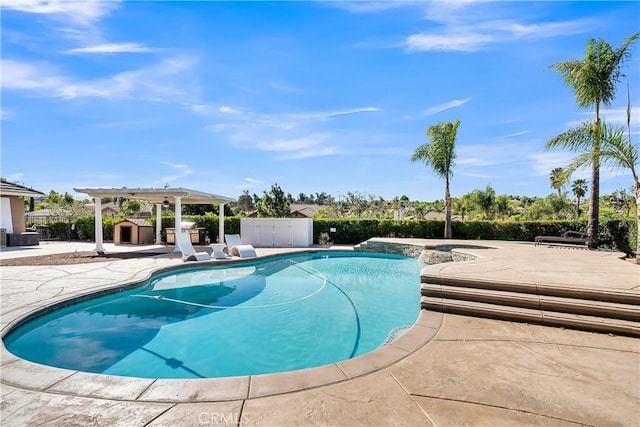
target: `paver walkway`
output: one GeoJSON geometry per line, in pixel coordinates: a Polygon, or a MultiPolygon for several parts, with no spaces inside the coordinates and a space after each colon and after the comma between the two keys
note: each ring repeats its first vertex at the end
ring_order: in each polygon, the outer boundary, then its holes
{"type": "MultiPolygon", "coordinates": [[[[190,380],[191,403],[177,403],[168,399],[138,401],[140,383],[133,379],[113,385],[107,382],[93,383],[82,373],[57,370],[19,360],[2,348],[0,423],[4,426],[43,425],[60,426],[89,425],[158,426],[225,425],[292,426],[321,425],[340,426],[369,425],[373,426],[548,425],[640,426],[640,343],[638,339],[447,314],[429,314],[441,320],[419,326],[420,333],[434,337],[404,359],[366,375],[329,385],[264,397],[217,401],[206,397],[211,390],[198,389],[198,380],[190,380]]],[[[472,242],[490,245],[496,249],[467,249],[480,258],[469,262],[434,265],[427,268],[439,273],[507,280],[526,280],[640,292],[640,267],[616,258],[616,254],[503,242],[472,242]]],[[[4,334],[9,323],[42,305],[114,284],[140,279],[156,268],[183,263],[174,254],[85,265],[39,267],[0,267],[1,325],[4,334]]],[[[277,252],[282,249],[258,249],[259,256],[277,252]]],[[[413,240],[418,245],[435,241],[413,240]]]]}

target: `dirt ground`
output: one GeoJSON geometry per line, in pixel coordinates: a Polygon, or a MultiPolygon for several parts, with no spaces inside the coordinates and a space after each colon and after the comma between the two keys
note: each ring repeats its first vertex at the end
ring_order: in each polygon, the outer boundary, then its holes
{"type": "Polygon", "coordinates": [[[160,253],[150,252],[125,252],[100,255],[93,251],[84,251],[82,252],[75,252],[56,254],[38,256],[34,256],[0,260],[0,266],[32,266],[55,265],[63,265],[89,263],[115,261],[126,259],[145,257],[161,254],[160,253]]]}

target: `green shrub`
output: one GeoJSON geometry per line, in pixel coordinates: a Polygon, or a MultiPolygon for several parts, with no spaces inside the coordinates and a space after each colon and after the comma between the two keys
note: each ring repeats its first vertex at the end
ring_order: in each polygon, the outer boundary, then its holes
{"type": "MultiPolygon", "coordinates": [[[[323,233],[328,233],[334,244],[357,244],[374,237],[431,238],[442,238],[444,231],[444,220],[403,220],[338,218],[330,219],[324,218],[313,220],[314,243],[318,243],[318,237],[323,233]],[[330,233],[330,228],[336,228],[336,233],[330,233]]],[[[534,241],[537,235],[561,236],[566,231],[586,231],[587,224],[584,220],[548,221],[454,221],[452,225],[453,239],[478,240],[534,241]]],[[[635,220],[602,220],[599,230],[600,244],[625,253],[630,256],[635,255],[637,229],[635,220]]],[[[74,220],[75,227],[72,231],[67,222],[50,224],[62,239],[68,239],[70,231],[72,239],[94,240],[94,216],[84,216],[74,220]]],[[[208,213],[204,215],[189,215],[182,218],[195,222],[197,227],[204,227],[213,243],[218,237],[218,216],[208,213]]],[[[240,234],[240,217],[231,217],[225,216],[225,233],[230,234],[240,234]]],[[[103,222],[103,236],[105,240],[113,240],[113,227],[119,219],[104,217],[103,222]]],[[[174,228],[174,216],[162,218],[162,228],[174,228]]],[[[156,219],[150,219],[153,224],[156,219]]]]}
{"type": "MultiPolygon", "coordinates": [[[[73,221],[74,227],[72,238],[74,239],[87,240],[95,240],[95,216],[83,216],[77,218],[73,221]]],[[[108,241],[113,240],[113,233],[114,225],[123,220],[121,219],[122,218],[102,217],[103,227],[103,240],[108,241]]]]}
{"type": "MultiPolygon", "coordinates": [[[[314,219],[314,242],[318,243],[318,236],[322,233],[329,232],[330,228],[336,228],[336,234],[332,238],[335,244],[357,244],[374,237],[403,237],[426,238],[442,238],[444,231],[444,220],[436,220],[341,219],[314,219]]],[[[560,236],[567,231],[586,231],[587,225],[586,220],[540,221],[456,221],[452,223],[453,238],[468,240],[491,240],[524,241],[533,242],[538,235],[560,236]]],[[[633,255],[636,247],[636,226],[634,221],[610,220],[600,223],[599,236],[601,245],[633,255]]]]}

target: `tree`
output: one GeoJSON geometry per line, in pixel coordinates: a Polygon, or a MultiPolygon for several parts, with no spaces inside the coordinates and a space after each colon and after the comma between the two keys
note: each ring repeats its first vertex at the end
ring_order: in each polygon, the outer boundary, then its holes
{"type": "Polygon", "coordinates": [[[260,217],[283,218],[289,217],[290,213],[290,199],[283,191],[278,184],[273,184],[269,192],[265,191],[263,195],[256,204],[257,211],[260,217]]]}
{"type": "Polygon", "coordinates": [[[640,31],[625,39],[620,47],[615,49],[603,39],[588,39],[586,52],[584,60],[571,60],[552,64],[550,67],[562,75],[566,84],[573,89],[578,107],[585,109],[595,106],[594,137],[591,148],[592,157],[591,166],[591,191],[590,195],[588,232],[589,236],[589,247],[594,248],[598,246],[600,163],[598,153],[600,149],[599,128],[601,124],[600,117],[600,105],[610,106],[615,96],[616,85],[622,76],[621,67],[630,56],[629,50],[632,43],[640,36],[640,31]]]}
{"type": "MultiPolygon", "coordinates": [[[[633,178],[633,186],[636,199],[637,215],[637,224],[640,225],[640,181],[638,175],[638,169],[640,162],[640,146],[632,144],[630,132],[627,139],[624,135],[624,128],[620,126],[609,127],[604,121],[596,128],[592,123],[584,123],[581,127],[571,129],[550,141],[559,146],[582,147],[589,145],[595,139],[600,140],[600,147],[596,157],[591,152],[584,152],[576,157],[567,168],[570,172],[597,162],[615,169],[629,169],[633,178]],[[597,128],[600,134],[595,138],[594,133],[597,128]]],[[[637,239],[636,258],[637,263],[640,264],[640,239],[637,239]]],[[[637,232],[640,237],[640,227],[637,232]]]]}
{"type": "Polygon", "coordinates": [[[346,206],[350,214],[358,218],[362,216],[366,209],[369,204],[367,197],[359,192],[348,192],[343,202],[346,206]]]}
{"type": "Polygon", "coordinates": [[[454,212],[461,215],[461,220],[464,221],[466,215],[469,210],[470,200],[471,196],[468,194],[466,194],[461,197],[453,200],[453,204],[454,212]]]}
{"type": "Polygon", "coordinates": [[[421,160],[439,176],[445,180],[445,222],[444,239],[452,239],[452,231],[451,220],[452,212],[450,190],[450,180],[453,174],[454,161],[456,157],[455,148],[457,136],[457,131],[460,121],[456,119],[453,123],[449,122],[441,122],[428,128],[426,134],[430,138],[430,142],[424,144],[416,148],[411,158],[413,162],[421,160]]]}
{"type": "Polygon", "coordinates": [[[59,205],[63,204],[64,198],[58,193],[54,190],[51,190],[48,195],[44,198],[44,202],[48,204],[55,205],[59,205]]]}
{"type": "Polygon", "coordinates": [[[543,199],[538,199],[528,206],[522,214],[522,219],[535,221],[547,219],[558,220],[565,220],[573,217],[574,213],[573,208],[565,196],[553,193],[543,199]]]}
{"type": "Polygon", "coordinates": [[[503,194],[504,195],[499,195],[495,197],[495,211],[498,216],[503,220],[507,218],[513,214],[513,209],[511,203],[511,199],[507,195],[503,194]]]}
{"type": "Polygon", "coordinates": [[[561,195],[561,190],[564,185],[568,182],[568,177],[565,170],[561,167],[557,167],[552,170],[550,174],[550,184],[551,188],[558,190],[558,195],[561,195]]]}
{"type": "Polygon", "coordinates": [[[582,179],[578,179],[572,182],[572,191],[577,199],[576,208],[577,213],[577,217],[579,217],[581,212],[580,211],[580,202],[582,198],[586,195],[587,187],[586,180],[582,179]]]}
{"type": "Polygon", "coordinates": [[[246,213],[251,211],[255,209],[253,199],[249,194],[248,190],[244,190],[242,195],[238,198],[237,202],[237,206],[239,210],[246,213]]]}
{"type": "Polygon", "coordinates": [[[495,204],[495,192],[493,188],[488,184],[484,191],[479,189],[473,191],[471,194],[471,200],[474,205],[484,214],[484,218],[488,220],[493,219],[495,204]]]}

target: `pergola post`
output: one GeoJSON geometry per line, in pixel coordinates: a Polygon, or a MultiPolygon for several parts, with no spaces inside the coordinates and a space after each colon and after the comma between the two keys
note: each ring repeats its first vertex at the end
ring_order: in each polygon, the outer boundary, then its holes
{"type": "Polygon", "coordinates": [[[224,225],[224,203],[219,203],[219,228],[218,239],[218,243],[224,243],[225,228],[224,225]]]}
{"type": "Polygon", "coordinates": [[[180,248],[179,248],[177,235],[182,232],[181,225],[182,220],[181,219],[182,215],[181,208],[181,196],[174,196],[175,200],[175,226],[174,230],[175,234],[175,245],[174,252],[181,252],[180,248]]]}
{"type": "Polygon", "coordinates": [[[95,229],[95,236],[96,246],[95,251],[100,255],[104,254],[103,241],[103,223],[102,219],[101,198],[99,197],[94,197],[95,213],[94,225],[95,229]]]}
{"type": "Polygon", "coordinates": [[[162,243],[161,239],[162,221],[162,204],[155,204],[156,208],[156,227],[155,232],[156,230],[155,244],[160,244],[162,243]]]}

